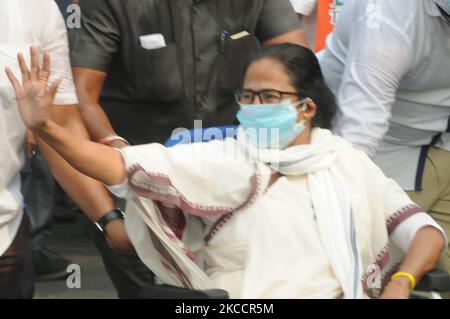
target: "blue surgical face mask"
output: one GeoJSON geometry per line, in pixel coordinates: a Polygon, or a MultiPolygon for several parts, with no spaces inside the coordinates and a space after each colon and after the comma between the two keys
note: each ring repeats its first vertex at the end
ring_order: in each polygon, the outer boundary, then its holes
{"type": "Polygon", "coordinates": [[[449,15],[450,15],[450,0],[434,0],[437,5],[449,15]]]}
{"type": "Polygon", "coordinates": [[[303,104],[302,108],[298,111],[303,112],[307,109],[306,99],[293,104],[289,99],[277,104],[271,104],[253,105],[241,104],[237,117],[245,132],[254,146],[263,149],[271,148],[272,149],[285,149],[305,130],[305,121],[297,122],[298,115],[297,106],[303,104]]]}

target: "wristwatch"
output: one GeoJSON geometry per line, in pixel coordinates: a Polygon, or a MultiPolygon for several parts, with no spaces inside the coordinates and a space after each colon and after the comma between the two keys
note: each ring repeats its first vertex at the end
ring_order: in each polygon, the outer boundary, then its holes
{"type": "Polygon", "coordinates": [[[119,208],[117,208],[102,216],[98,221],[94,222],[94,223],[99,231],[104,235],[105,233],[105,228],[108,223],[114,220],[119,219],[124,219],[125,215],[123,211],[119,208]]]}

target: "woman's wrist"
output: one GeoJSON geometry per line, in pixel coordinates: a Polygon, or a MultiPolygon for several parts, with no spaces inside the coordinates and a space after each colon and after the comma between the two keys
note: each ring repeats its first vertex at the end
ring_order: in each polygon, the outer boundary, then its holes
{"type": "Polygon", "coordinates": [[[403,288],[410,290],[411,286],[410,280],[408,278],[404,277],[399,277],[397,278],[392,280],[392,282],[402,287],[403,288]]]}
{"type": "Polygon", "coordinates": [[[401,271],[394,273],[391,278],[391,282],[394,282],[399,285],[410,291],[414,290],[414,289],[416,285],[416,281],[415,276],[408,272],[404,272],[401,271]]]}
{"type": "Polygon", "coordinates": [[[32,132],[37,134],[40,135],[47,133],[51,130],[52,127],[55,123],[50,119],[49,119],[42,123],[38,126],[29,129],[32,131],[32,132]]]}
{"type": "Polygon", "coordinates": [[[44,123],[37,127],[31,129],[32,132],[37,134],[41,136],[42,135],[44,135],[49,134],[56,124],[55,122],[54,122],[50,119],[49,119],[44,122],[44,123]]]}

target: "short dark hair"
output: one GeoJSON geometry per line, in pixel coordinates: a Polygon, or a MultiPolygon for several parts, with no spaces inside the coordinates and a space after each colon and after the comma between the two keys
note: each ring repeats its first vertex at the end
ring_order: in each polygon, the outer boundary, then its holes
{"type": "Polygon", "coordinates": [[[294,86],[301,97],[308,97],[312,99],[317,106],[317,112],[312,122],[312,126],[330,129],[335,115],[337,111],[337,103],[334,95],[326,84],[318,61],[315,55],[310,49],[294,44],[285,43],[275,45],[265,46],[253,54],[247,68],[254,62],[263,59],[274,59],[284,66],[294,86]]]}

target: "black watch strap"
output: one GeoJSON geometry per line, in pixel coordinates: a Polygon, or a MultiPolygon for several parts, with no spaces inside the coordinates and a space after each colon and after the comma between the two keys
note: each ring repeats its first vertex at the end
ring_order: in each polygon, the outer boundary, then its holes
{"type": "Polygon", "coordinates": [[[114,210],[107,213],[101,217],[98,221],[94,223],[100,232],[104,234],[106,225],[110,222],[117,219],[124,219],[125,214],[124,214],[122,210],[118,208],[114,209],[114,210]]]}

